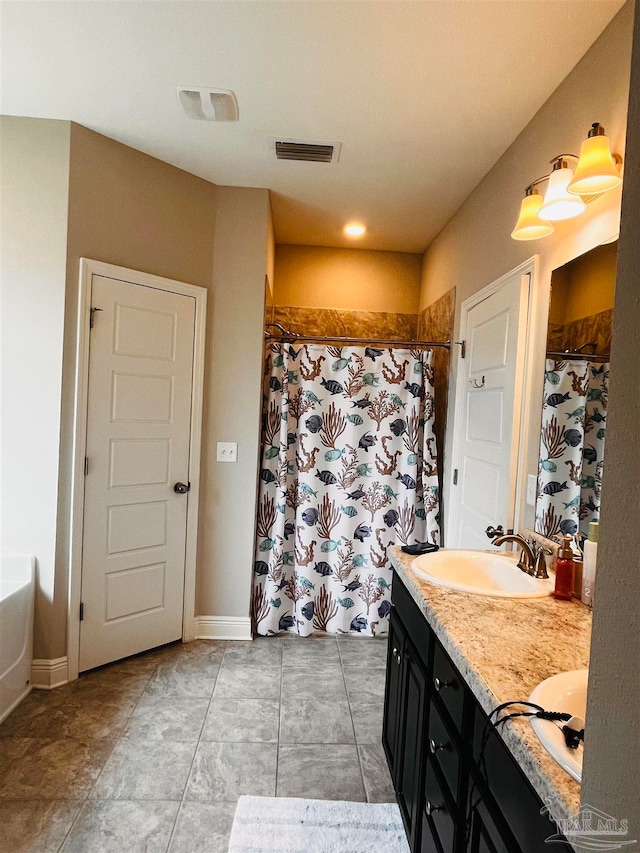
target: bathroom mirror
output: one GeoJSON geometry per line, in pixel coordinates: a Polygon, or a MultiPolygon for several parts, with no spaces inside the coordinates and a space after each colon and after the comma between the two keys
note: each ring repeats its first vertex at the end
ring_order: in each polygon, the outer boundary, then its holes
{"type": "Polygon", "coordinates": [[[557,541],[565,534],[587,536],[589,522],[599,520],[606,435],[606,421],[610,370],[609,359],[611,343],[617,250],[617,240],[597,247],[554,271],[552,275],[547,340],[547,358],[545,362],[540,448],[537,484],[535,531],[557,541]]]}

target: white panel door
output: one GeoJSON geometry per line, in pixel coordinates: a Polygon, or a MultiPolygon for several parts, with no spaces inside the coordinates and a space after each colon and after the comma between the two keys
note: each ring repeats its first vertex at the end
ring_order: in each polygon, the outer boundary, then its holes
{"type": "Polygon", "coordinates": [[[452,498],[451,528],[446,540],[449,547],[486,549],[490,545],[485,533],[487,526],[503,525],[505,531],[512,521],[515,486],[519,408],[516,404],[517,381],[523,350],[521,309],[528,293],[529,276],[515,273],[495,292],[471,308],[466,315],[466,354],[459,366],[461,373],[458,388],[461,396],[456,419],[456,452],[457,483],[451,486],[452,498]]]}
{"type": "Polygon", "coordinates": [[[93,325],[90,341],[83,546],[79,670],[83,671],[180,638],[182,634],[186,523],[188,495],[174,492],[176,482],[188,484],[195,307],[195,298],[94,274],[92,286],[93,325]]]}

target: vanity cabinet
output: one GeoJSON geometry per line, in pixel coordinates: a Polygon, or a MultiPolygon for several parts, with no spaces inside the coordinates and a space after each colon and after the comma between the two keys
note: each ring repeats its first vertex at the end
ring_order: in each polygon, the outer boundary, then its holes
{"type": "MultiPolygon", "coordinates": [[[[555,826],[541,811],[543,804],[497,733],[487,726],[487,717],[399,578],[395,575],[393,584],[383,728],[383,744],[412,853],[537,853],[548,848],[544,840],[555,834],[555,826]]],[[[561,853],[573,853],[567,843],[557,842],[552,847],[561,853]]]]}

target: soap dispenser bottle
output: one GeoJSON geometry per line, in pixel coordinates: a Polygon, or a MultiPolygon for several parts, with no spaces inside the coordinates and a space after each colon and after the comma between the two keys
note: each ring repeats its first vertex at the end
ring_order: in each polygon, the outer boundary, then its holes
{"type": "Polygon", "coordinates": [[[574,569],[573,550],[571,544],[571,536],[567,535],[562,537],[562,542],[556,562],[556,570],[554,594],[555,598],[561,600],[571,600],[573,591],[574,581],[574,569]]]}
{"type": "Polygon", "coordinates": [[[599,535],[599,522],[590,522],[588,538],[584,544],[584,561],[582,591],[581,599],[584,604],[589,606],[593,606],[593,590],[595,581],[597,554],[599,535]]]}

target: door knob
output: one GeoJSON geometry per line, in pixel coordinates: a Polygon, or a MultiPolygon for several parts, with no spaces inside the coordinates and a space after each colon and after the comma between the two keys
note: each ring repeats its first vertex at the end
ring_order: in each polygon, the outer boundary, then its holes
{"type": "Polygon", "coordinates": [[[186,483],[178,482],[174,486],[174,492],[177,494],[186,494],[190,491],[191,485],[190,483],[184,484],[186,483]]]}

